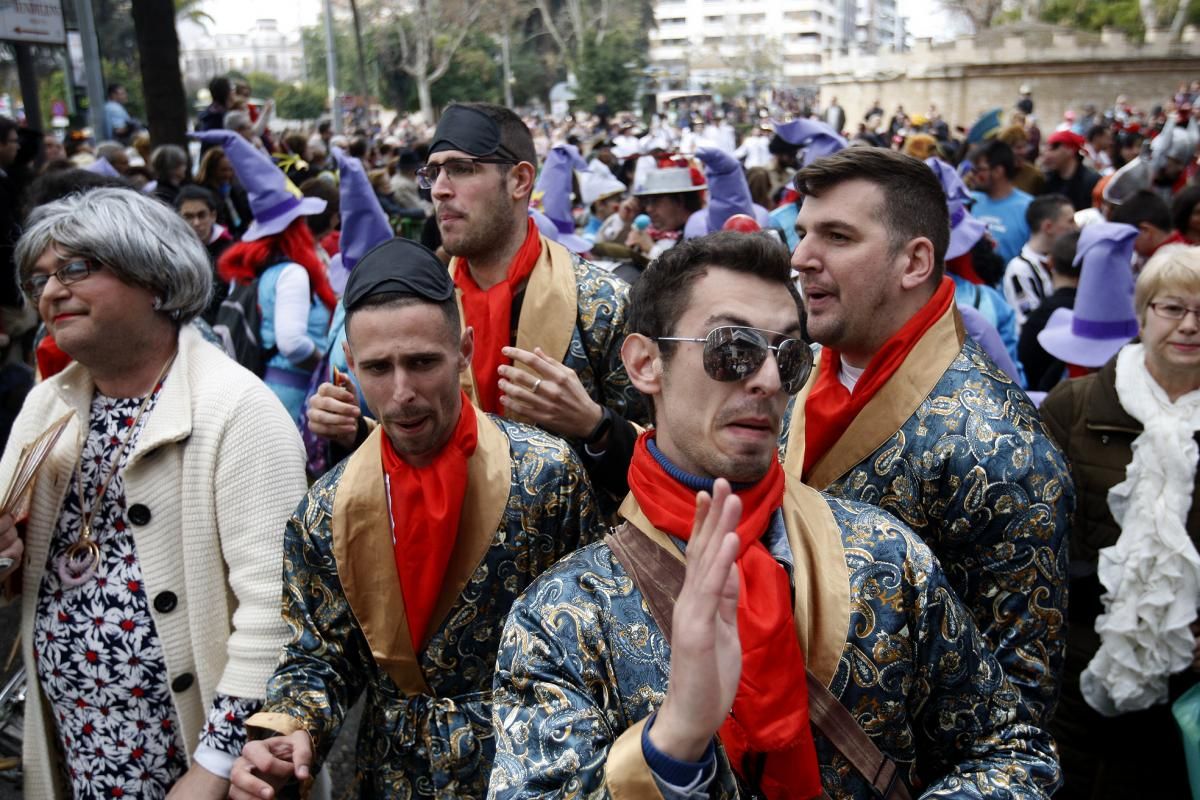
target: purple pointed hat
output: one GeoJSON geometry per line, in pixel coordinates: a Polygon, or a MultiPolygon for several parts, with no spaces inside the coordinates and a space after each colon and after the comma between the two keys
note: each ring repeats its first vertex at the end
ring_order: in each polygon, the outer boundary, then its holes
{"type": "Polygon", "coordinates": [[[359,160],[346,155],[339,147],[332,147],[332,153],[338,165],[339,183],[339,213],[341,220],[341,234],[339,242],[339,253],[332,258],[329,268],[331,282],[339,293],[349,274],[361,257],[378,245],[394,237],[394,233],[359,160]]]}
{"type": "Polygon", "coordinates": [[[962,178],[954,167],[937,157],[930,157],[924,161],[933,171],[941,184],[947,198],[947,204],[950,216],[950,239],[945,259],[956,258],[970,251],[987,231],[987,224],[976,218],[967,211],[966,204],[970,198],[970,194],[962,178]]]}
{"type": "Polygon", "coordinates": [[[546,157],[534,191],[541,193],[542,213],[553,222],[558,233],[556,241],[576,253],[588,252],[592,247],[592,243],[576,235],[572,211],[572,178],[575,170],[588,171],[588,166],[574,145],[560,144],[552,148],[546,157]]]}
{"type": "Polygon", "coordinates": [[[748,184],[741,164],[729,154],[717,147],[699,147],[695,155],[705,166],[705,176],[709,194],[707,207],[692,214],[685,225],[684,239],[696,238],[721,229],[728,218],[737,214],[752,215],[764,230],[769,223],[767,211],[753,203],[748,184]]]}
{"type": "Polygon", "coordinates": [[[1060,308],[1051,315],[1046,326],[1038,335],[1038,341],[1047,353],[1066,363],[1091,368],[1101,367],[1139,332],[1134,303],[1134,276],[1131,264],[1137,228],[1128,224],[1101,222],[1084,227],[1079,236],[1074,264],[1081,267],[1074,309],[1060,308]]]}
{"type": "Polygon", "coordinates": [[[112,178],[120,178],[122,177],[106,158],[101,156],[84,168],[86,171],[112,178]]]}
{"type": "Polygon", "coordinates": [[[254,219],[242,237],[242,241],[252,241],[281,233],[297,217],[322,213],[327,205],[325,200],[314,197],[300,197],[289,189],[289,181],[282,171],[269,158],[236,132],[223,129],[191,133],[192,137],[202,142],[222,147],[243,187],[247,190],[254,219]]]}
{"type": "Polygon", "coordinates": [[[840,151],[848,146],[848,141],[830,126],[817,120],[803,118],[775,125],[775,133],[787,143],[805,148],[800,159],[803,167],[818,159],[840,151]]]}

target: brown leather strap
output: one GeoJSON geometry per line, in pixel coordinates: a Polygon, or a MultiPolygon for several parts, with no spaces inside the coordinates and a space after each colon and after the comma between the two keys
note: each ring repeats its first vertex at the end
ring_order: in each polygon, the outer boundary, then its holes
{"type": "MultiPolygon", "coordinates": [[[[890,800],[910,800],[910,796],[895,763],[880,751],[844,706],[821,682],[808,671],[809,709],[811,722],[873,787],[880,797],[890,800]]],[[[653,618],[669,644],[671,640],[674,603],[684,583],[685,565],[627,521],[605,537],[605,542],[643,596],[653,618]]]]}

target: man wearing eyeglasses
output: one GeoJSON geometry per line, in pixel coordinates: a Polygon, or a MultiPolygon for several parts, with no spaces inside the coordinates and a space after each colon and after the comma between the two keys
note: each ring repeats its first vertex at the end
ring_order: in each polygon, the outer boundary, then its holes
{"type": "MultiPolygon", "coordinates": [[[[431,191],[444,248],[453,258],[450,265],[465,326],[473,328],[476,345],[472,368],[463,374],[464,389],[484,411],[531,422],[567,439],[582,453],[604,454],[611,448],[628,450],[633,422],[646,422],[646,402],[631,385],[619,355],[625,333],[628,286],[540,234],[528,213],[538,161],[529,129],[512,110],[488,103],[453,104],[444,112],[433,137],[426,165],[417,172],[419,185],[431,191]]],[[[357,405],[347,391],[323,387],[325,397],[308,416],[315,431],[344,445],[354,445],[357,405]]],[[[623,466],[607,488],[623,494],[623,466]]]]}
{"type": "Polygon", "coordinates": [[[630,330],[621,353],[632,382],[653,401],[656,428],[639,438],[628,474],[631,492],[620,509],[626,523],[601,542],[578,550],[541,575],[514,604],[501,638],[492,706],[497,755],[487,796],[501,800],[549,797],[771,798],[904,798],[917,793],[978,797],[1047,798],[1059,781],[1049,735],[1017,720],[1020,701],[928,547],[899,520],[871,505],[826,496],[785,475],[775,453],[785,408],[811,372],[811,352],[800,339],[801,315],[786,254],[771,237],[725,232],[678,244],[652,265],[632,291],[630,330]]]}
{"type": "Polygon", "coordinates": [[[1067,533],[1074,506],[1074,488],[1068,468],[1028,398],[965,333],[943,265],[950,236],[945,195],[933,172],[919,160],[877,148],[851,148],[799,170],[795,186],[806,198],[795,225],[800,241],[791,258],[803,291],[808,333],[823,346],[815,372],[795,405],[783,446],[787,473],[837,497],[868,502],[897,515],[929,544],[1014,686],[1024,695],[1021,716],[1038,724],[1049,718],[1057,700],[1066,647],[1067,533]]]}

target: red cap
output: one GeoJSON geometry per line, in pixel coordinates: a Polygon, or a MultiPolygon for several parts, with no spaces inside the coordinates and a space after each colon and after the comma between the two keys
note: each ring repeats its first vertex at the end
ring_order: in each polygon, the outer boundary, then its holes
{"type": "Polygon", "coordinates": [[[1063,145],[1075,151],[1081,150],[1085,143],[1085,139],[1080,135],[1068,130],[1054,132],[1047,140],[1047,145],[1063,145]]]}

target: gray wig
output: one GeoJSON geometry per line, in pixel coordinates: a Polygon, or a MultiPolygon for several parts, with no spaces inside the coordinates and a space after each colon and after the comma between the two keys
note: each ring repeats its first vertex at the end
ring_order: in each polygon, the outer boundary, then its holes
{"type": "Polygon", "coordinates": [[[76,255],[102,263],[124,282],[149,289],[162,298],[161,310],[181,325],[190,322],[205,309],[211,296],[213,276],[207,252],[186,222],[165,205],[134,190],[123,188],[98,188],[82,194],[75,194],[37,208],[29,217],[14,254],[21,283],[29,278],[37,260],[53,245],[63,254],[76,255]]]}

